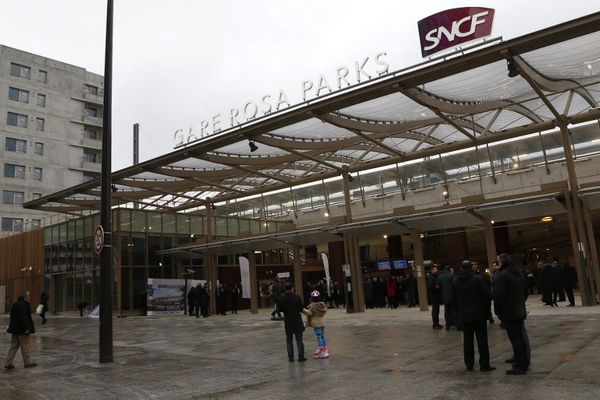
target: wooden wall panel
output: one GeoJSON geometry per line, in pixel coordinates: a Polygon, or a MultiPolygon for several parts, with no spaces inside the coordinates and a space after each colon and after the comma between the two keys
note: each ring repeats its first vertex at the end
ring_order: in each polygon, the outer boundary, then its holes
{"type": "Polygon", "coordinates": [[[42,290],[44,285],[44,267],[43,263],[44,243],[43,229],[38,229],[17,234],[0,239],[0,285],[4,285],[7,287],[6,306],[7,310],[0,310],[0,312],[6,312],[24,289],[30,290],[32,308],[36,307],[42,290]]]}

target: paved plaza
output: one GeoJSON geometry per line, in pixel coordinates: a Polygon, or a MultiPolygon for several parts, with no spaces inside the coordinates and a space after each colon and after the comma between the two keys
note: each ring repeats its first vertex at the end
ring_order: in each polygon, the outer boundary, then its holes
{"type": "MultiPolygon", "coordinates": [[[[34,360],[40,364],[34,369],[23,369],[20,352],[15,360],[16,370],[0,372],[0,400],[27,399],[254,399],[311,398],[328,399],[600,399],[600,307],[542,308],[539,296],[532,296],[527,303],[530,313],[527,324],[532,345],[532,366],[527,376],[506,376],[504,359],[511,357],[510,347],[504,331],[496,324],[490,326],[489,335],[492,364],[499,369],[492,372],[466,372],[462,360],[462,339],[459,331],[432,330],[429,313],[416,309],[378,310],[349,314],[339,308],[328,312],[327,333],[332,354],[331,359],[289,363],[287,359],[282,322],[269,320],[269,310],[263,309],[257,316],[243,310],[239,315],[213,316],[198,319],[185,316],[131,317],[114,320],[114,364],[98,364],[98,320],[69,316],[51,316],[47,325],[36,324],[33,346],[34,360]]],[[[304,339],[308,356],[315,349],[315,340],[311,329],[306,329],[304,339]]],[[[3,335],[0,344],[0,359],[3,363],[9,345],[3,335]]],[[[8,316],[1,316],[0,325],[8,325],[8,316]]]]}

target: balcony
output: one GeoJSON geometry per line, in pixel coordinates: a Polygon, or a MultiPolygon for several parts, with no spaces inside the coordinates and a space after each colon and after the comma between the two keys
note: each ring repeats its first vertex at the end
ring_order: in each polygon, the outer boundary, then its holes
{"type": "Polygon", "coordinates": [[[83,123],[87,125],[99,127],[103,127],[102,126],[103,119],[99,117],[93,117],[85,115],[83,117],[83,123]]]}
{"type": "Polygon", "coordinates": [[[102,143],[101,139],[95,139],[89,138],[84,136],[82,139],[81,144],[83,147],[88,148],[99,150],[103,149],[102,148],[102,143]]]}
{"type": "Polygon", "coordinates": [[[82,157],[81,162],[81,169],[85,171],[97,173],[101,173],[101,166],[102,166],[100,162],[93,162],[89,161],[82,157]]]}
{"type": "Polygon", "coordinates": [[[100,91],[96,94],[91,93],[86,91],[84,91],[83,98],[85,101],[99,105],[103,105],[103,93],[104,92],[100,91]]]}

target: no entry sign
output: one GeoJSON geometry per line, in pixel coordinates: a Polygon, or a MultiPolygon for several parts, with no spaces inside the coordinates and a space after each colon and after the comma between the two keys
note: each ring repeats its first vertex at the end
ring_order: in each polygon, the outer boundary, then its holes
{"type": "Polygon", "coordinates": [[[102,226],[100,225],[99,225],[95,228],[93,237],[94,243],[94,248],[96,255],[100,255],[101,252],[104,244],[104,231],[102,226]]]}

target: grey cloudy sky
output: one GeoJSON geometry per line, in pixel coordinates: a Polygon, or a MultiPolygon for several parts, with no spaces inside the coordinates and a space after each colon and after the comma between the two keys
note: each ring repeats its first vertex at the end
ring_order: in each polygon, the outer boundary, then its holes
{"type": "MultiPolygon", "coordinates": [[[[113,107],[113,171],[131,165],[131,125],[137,121],[141,126],[140,159],[146,160],[171,151],[174,145],[173,134],[177,129],[200,128],[200,123],[216,114],[227,115],[231,108],[241,108],[249,101],[258,103],[264,94],[275,96],[282,88],[293,104],[301,101],[301,82],[306,79],[317,81],[321,73],[333,83],[337,66],[350,66],[368,56],[372,59],[378,52],[386,52],[391,71],[421,62],[417,25],[417,21],[429,15],[449,8],[469,6],[491,7],[496,9],[493,35],[508,39],[598,11],[598,3],[587,0],[552,0],[422,1],[418,2],[374,0],[314,1],[224,0],[211,2],[198,0],[115,0],[114,20],[113,107]]],[[[3,44],[83,67],[103,75],[106,0],[4,0],[0,20],[1,40],[3,44]]]]}

